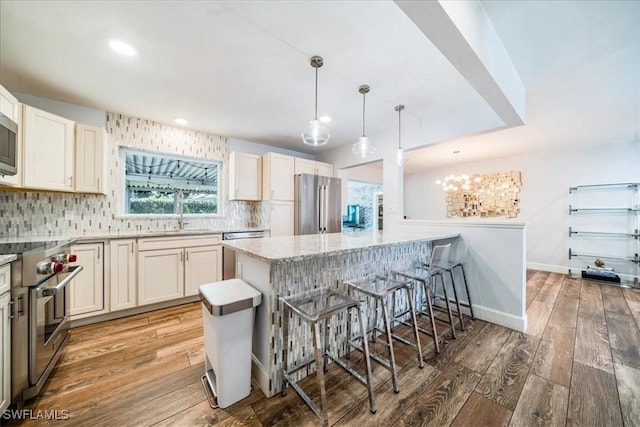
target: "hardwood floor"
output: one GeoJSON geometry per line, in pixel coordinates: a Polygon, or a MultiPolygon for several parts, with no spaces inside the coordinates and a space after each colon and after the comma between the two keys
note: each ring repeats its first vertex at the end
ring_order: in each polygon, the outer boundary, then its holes
{"type": "MultiPolygon", "coordinates": [[[[413,348],[395,343],[401,392],[393,393],[389,371],[374,363],[377,403],[377,414],[370,414],[365,388],[331,363],[327,379],[329,421],[333,425],[529,426],[533,425],[618,426],[640,426],[640,291],[572,279],[560,274],[537,271],[527,271],[528,332],[522,333],[478,320],[468,322],[466,332],[460,332],[457,340],[446,338],[441,355],[435,355],[432,346],[427,347],[425,368],[419,369],[413,348]]],[[[42,411],[67,411],[70,420],[29,419],[8,421],[9,425],[136,426],[189,426],[212,425],[286,426],[317,425],[319,420],[292,389],[284,398],[278,395],[267,400],[254,382],[251,396],[228,408],[213,410],[208,405],[200,381],[204,368],[204,355],[200,303],[190,304],[74,329],[63,355],[40,396],[27,404],[34,419],[42,411]]],[[[313,398],[319,396],[313,375],[300,383],[313,398]]],[[[358,364],[361,356],[354,355],[350,363],[358,364]]],[[[423,346],[431,342],[423,336],[423,346]]],[[[372,347],[383,345],[382,339],[372,347]]]]}

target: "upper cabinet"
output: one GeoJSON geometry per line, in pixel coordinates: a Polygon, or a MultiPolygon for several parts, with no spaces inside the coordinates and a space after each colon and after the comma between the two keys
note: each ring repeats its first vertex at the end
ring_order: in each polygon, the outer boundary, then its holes
{"type": "Polygon", "coordinates": [[[75,122],[50,113],[25,105],[24,110],[23,136],[24,150],[24,187],[38,189],[61,191],[74,191],[74,138],[75,122]]]}
{"type": "Polygon", "coordinates": [[[104,128],[80,124],[76,124],[76,130],[75,161],[75,186],[74,188],[76,192],[106,194],[105,187],[105,175],[106,171],[105,164],[106,153],[105,136],[104,128]]]}
{"type": "Polygon", "coordinates": [[[229,200],[242,200],[257,201],[262,199],[262,158],[258,155],[236,152],[232,152],[229,157],[229,200]]]}
{"type": "Polygon", "coordinates": [[[275,153],[267,153],[262,156],[263,178],[263,189],[262,196],[263,200],[269,200],[294,201],[294,158],[292,157],[275,153]]]}
{"type": "Polygon", "coordinates": [[[0,112],[6,116],[18,125],[17,144],[17,174],[9,176],[0,175],[0,185],[15,186],[20,186],[22,182],[22,110],[21,105],[17,99],[8,91],[4,87],[0,85],[0,112]]]}
{"type": "Polygon", "coordinates": [[[333,177],[333,165],[328,163],[319,162],[317,161],[299,158],[295,158],[295,174],[309,174],[322,176],[326,176],[333,177]]]}

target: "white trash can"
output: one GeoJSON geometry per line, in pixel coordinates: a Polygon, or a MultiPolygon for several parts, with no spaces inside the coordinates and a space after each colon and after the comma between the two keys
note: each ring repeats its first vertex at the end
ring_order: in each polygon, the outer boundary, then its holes
{"type": "Polygon", "coordinates": [[[199,286],[199,294],[202,301],[205,353],[205,374],[202,379],[208,397],[205,380],[211,388],[217,400],[217,406],[209,400],[212,407],[225,408],[248,396],[251,391],[251,368],[252,338],[255,308],[262,302],[262,294],[241,279],[231,279],[199,286]]]}

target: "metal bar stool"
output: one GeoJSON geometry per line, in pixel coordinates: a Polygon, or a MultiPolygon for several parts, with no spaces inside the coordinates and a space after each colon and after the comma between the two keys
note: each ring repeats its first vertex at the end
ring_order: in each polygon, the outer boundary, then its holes
{"type": "Polygon", "coordinates": [[[455,268],[460,268],[461,270],[465,290],[467,299],[467,303],[461,301],[459,304],[469,309],[471,318],[475,320],[475,314],[474,314],[472,305],[471,298],[469,291],[468,284],[463,261],[466,257],[466,250],[464,255],[459,257],[453,261],[453,265],[450,268],[452,276],[453,281],[453,272],[455,268]]]}
{"type": "Polygon", "coordinates": [[[370,352],[371,358],[391,371],[394,393],[399,393],[399,388],[393,343],[393,339],[412,346],[417,349],[417,354],[420,368],[424,367],[416,317],[412,285],[408,280],[399,280],[372,274],[362,278],[345,281],[346,285],[352,290],[375,300],[375,309],[374,322],[372,326],[367,325],[366,330],[367,334],[372,332],[374,343],[377,333],[385,333],[387,337],[387,347],[390,359],[385,359],[379,355],[370,352]],[[405,291],[408,300],[416,342],[412,342],[393,333],[392,326],[397,317],[394,309],[391,313],[391,322],[387,304],[387,300],[390,295],[395,301],[395,294],[400,291],[405,291]],[[384,329],[378,328],[378,309],[381,305],[384,329]]]}
{"type": "Polygon", "coordinates": [[[392,271],[398,276],[412,280],[422,285],[423,292],[422,299],[418,313],[422,315],[428,316],[431,324],[431,330],[420,327],[417,328],[421,332],[431,336],[433,338],[436,354],[440,352],[439,338],[436,327],[436,321],[446,322],[434,316],[434,309],[447,311],[449,322],[448,322],[453,338],[456,339],[456,332],[453,318],[453,314],[449,302],[445,278],[446,268],[446,262],[451,244],[443,245],[435,246],[432,250],[430,261],[428,264],[418,262],[412,269],[403,271],[392,271]],[[437,277],[440,277],[444,294],[444,298],[439,298],[436,293],[437,283],[437,277]],[[434,304],[436,298],[444,300],[446,309],[439,307],[434,304]]]}
{"type": "MultiPolygon", "coordinates": [[[[451,261],[444,263],[442,267],[449,273],[450,278],[454,294],[454,300],[449,302],[455,303],[456,309],[456,315],[459,317],[461,330],[464,331],[465,329],[463,314],[460,308],[461,306],[469,309],[471,319],[475,319],[469,291],[468,284],[464,267],[463,260],[463,256],[451,261]],[[467,302],[460,301],[458,294],[454,277],[454,269],[460,268],[461,270],[467,302]]],[[[428,268],[429,264],[424,265],[428,268]]]]}
{"type": "MultiPolygon", "coordinates": [[[[328,359],[330,359],[368,388],[370,409],[371,413],[375,413],[376,409],[369,350],[367,340],[363,338],[364,356],[366,368],[366,378],[346,364],[335,355],[329,352],[328,334],[329,328],[329,318],[342,312],[346,314],[347,330],[349,334],[351,321],[350,310],[356,310],[362,336],[366,337],[361,305],[358,301],[329,288],[319,288],[302,294],[279,298],[283,305],[283,342],[284,346],[282,375],[283,379],[282,396],[286,395],[286,388],[288,383],[321,419],[324,426],[328,426],[327,403],[325,383],[325,373],[328,369],[328,359]],[[288,364],[287,350],[289,339],[289,314],[287,310],[309,324],[312,330],[314,347],[314,358],[304,362],[289,371],[288,364]],[[320,405],[319,408],[297,383],[292,376],[296,372],[314,363],[316,364],[316,374],[320,390],[320,405]],[[321,324],[324,320],[325,333],[324,346],[321,340],[321,324]]],[[[347,355],[350,350],[350,339],[347,339],[347,355]]]]}

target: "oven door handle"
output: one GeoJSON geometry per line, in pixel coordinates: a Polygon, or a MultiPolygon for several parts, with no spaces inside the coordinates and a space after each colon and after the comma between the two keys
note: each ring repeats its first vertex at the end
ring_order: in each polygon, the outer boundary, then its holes
{"type": "Polygon", "coordinates": [[[39,288],[39,287],[35,289],[38,297],[52,296],[57,294],[61,290],[72,280],[83,270],[82,266],[78,265],[69,268],[70,274],[66,277],[58,284],[55,286],[39,288]]]}

